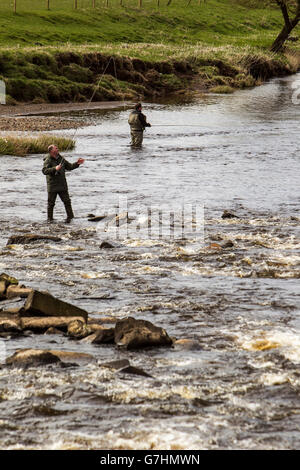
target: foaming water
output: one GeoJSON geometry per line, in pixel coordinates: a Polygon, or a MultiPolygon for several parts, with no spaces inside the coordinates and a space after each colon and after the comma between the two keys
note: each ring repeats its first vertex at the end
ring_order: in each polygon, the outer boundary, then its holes
{"type": "MultiPolygon", "coordinates": [[[[126,352],[109,345],[98,346],[69,340],[61,335],[27,335],[16,338],[0,338],[1,356],[9,356],[20,348],[54,349],[85,352],[93,356],[93,361],[62,368],[55,365],[24,370],[0,368],[0,447],[10,449],[264,449],[299,449],[299,373],[300,351],[299,288],[300,268],[299,213],[299,107],[292,105],[293,83],[297,76],[272,81],[264,86],[226,96],[211,96],[192,104],[180,105],[147,104],[144,111],[153,127],[146,131],[143,150],[132,150],[129,145],[128,110],[75,113],[89,121],[88,127],[63,132],[76,138],[76,151],[66,157],[73,161],[79,156],[86,156],[85,166],[67,175],[76,218],[70,225],[63,225],[64,211],[59,200],[55,209],[56,224],[46,225],[46,192],[41,156],[2,157],[0,216],[0,269],[18,277],[21,283],[50,292],[87,310],[93,318],[130,316],[146,319],[166,329],[170,336],[195,340],[199,348],[189,350],[176,348],[126,352]],[[190,233],[185,239],[172,237],[168,231],[172,211],[174,228],[183,205],[194,205],[204,211],[204,230],[190,233]],[[129,215],[128,238],[116,237],[112,226],[88,221],[88,214],[117,214],[120,199],[127,198],[129,215]],[[25,245],[6,245],[9,235],[29,232],[58,235],[62,239],[59,243],[41,241],[25,245]],[[101,366],[105,362],[126,358],[152,376],[147,378],[114,371],[101,366]],[[162,222],[163,230],[149,233],[147,214],[151,207],[153,226],[161,219],[157,209],[168,215],[162,222]],[[234,212],[239,218],[222,219],[224,209],[234,212]],[[112,242],[113,248],[100,248],[103,241],[112,242]]],[[[196,218],[189,213],[188,222],[193,225],[196,218]]]]}

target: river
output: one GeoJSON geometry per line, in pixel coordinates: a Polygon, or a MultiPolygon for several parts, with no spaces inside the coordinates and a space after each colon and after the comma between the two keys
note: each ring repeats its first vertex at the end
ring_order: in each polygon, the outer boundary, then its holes
{"type": "Polygon", "coordinates": [[[129,144],[128,109],[79,112],[71,115],[89,120],[88,127],[62,132],[76,138],[76,151],[66,155],[70,162],[83,155],[86,164],[67,175],[76,217],[70,226],[61,223],[65,217],[61,201],[56,202],[55,225],[46,225],[46,185],[42,172],[42,156],[35,155],[24,158],[1,157],[0,244],[0,270],[15,276],[25,285],[50,292],[87,310],[91,317],[143,318],[163,327],[172,337],[198,340],[200,348],[196,350],[165,348],[125,352],[110,345],[96,346],[73,341],[58,335],[30,335],[0,340],[7,357],[20,348],[58,349],[91,353],[96,360],[65,369],[56,366],[22,369],[0,368],[0,448],[5,449],[295,449],[300,447],[300,328],[299,305],[300,251],[299,228],[300,215],[299,128],[300,106],[292,103],[296,76],[272,80],[262,86],[228,95],[207,95],[192,103],[178,104],[145,103],[144,112],[153,126],[145,132],[143,150],[132,150],[129,144]],[[125,203],[132,221],[128,226],[128,236],[108,225],[88,221],[87,214],[116,213],[125,203]],[[15,232],[56,233],[64,239],[61,243],[44,242],[6,247],[7,238],[15,232]],[[124,357],[149,373],[153,378],[120,374],[99,364],[124,357]],[[186,222],[193,227],[180,238],[175,221],[170,231],[170,216],[181,221],[182,208],[186,209],[186,222]],[[149,234],[148,226],[139,228],[151,208],[153,231],[149,234]],[[112,242],[114,249],[99,249],[103,239],[112,242]],[[238,218],[222,219],[223,210],[233,212],[238,218]],[[231,241],[234,246],[219,248],[225,241],[231,241]]]}

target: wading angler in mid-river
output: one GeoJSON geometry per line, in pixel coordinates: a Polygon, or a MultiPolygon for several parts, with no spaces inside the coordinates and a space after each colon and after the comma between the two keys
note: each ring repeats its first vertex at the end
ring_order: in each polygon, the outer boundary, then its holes
{"type": "Polygon", "coordinates": [[[146,127],[151,127],[151,124],[147,122],[146,116],[142,112],[142,107],[141,103],[135,104],[135,108],[130,114],[128,121],[131,131],[131,146],[139,149],[142,145],[143,139],[143,133],[146,127]]]}
{"type": "Polygon", "coordinates": [[[74,217],[71,202],[69,195],[67,183],[65,175],[65,171],[71,171],[84,163],[84,159],[80,158],[75,163],[71,164],[60,155],[58,148],[54,145],[50,145],[48,148],[49,155],[44,160],[44,165],[42,171],[44,175],[46,175],[47,180],[48,200],[47,220],[50,224],[53,220],[53,213],[56,199],[58,194],[64,204],[67,216],[65,222],[69,224],[74,217]]]}

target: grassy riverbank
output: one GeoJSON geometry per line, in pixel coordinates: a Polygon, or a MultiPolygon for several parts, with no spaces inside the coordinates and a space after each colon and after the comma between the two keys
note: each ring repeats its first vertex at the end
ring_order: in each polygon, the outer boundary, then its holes
{"type": "Polygon", "coordinates": [[[7,104],[13,104],[18,102],[51,103],[93,100],[97,101],[149,99],[169,96],[173,93],[184,95],[207,91],[220,92],[229,92],[235,89],[253,86],[269,78],[295,72],[298,66],[298,61],[293,63],[283,56],[272,56],[255,48],[241,48],[229,46],[213,47],[201,45],[176,46],[157,44],[130,44],[106,45],[99,44],[94,46],[65,46],[61,48],[52,47],[38,48],[6,49],[0,51],[0,77],[6,82],[7,104]]]}
{"type": "Polygon", "coordinates": [[[187,43],[194,44],[201,42],[214,46],[228,44],[239,46],[251,46],[268,47],[281,28],[282,18],[278,7],[270,7],[270,2],[262,0],[207,0],[199,4],[197,0],[192,0],[189,6],[185,0],[172,0],[171,5],[167,7],[167,0],[161,0],[158,9],[157,0],[143,0],[142,8],[138,8],[138,0],[123,0],[123,6],[120,6],[120,0],[109,0],[107,8],[105,0],[95,0],[96,8],[92,9],[92,0],[78,0],[78,9],[74,10],[74,2],[70,0],[50,0],[50,11],[47,11],[47,0],[17,0],[17,14],[13,14],[13,2],[9,0],[1,0],[0,11],[1,45],[21,46],[38,44],[43,45],[56,45],[68,42],[73,44],[96,43],[168,43],[176,45],[187,43]]]}
{"type": "Polygon", "coordinates": [[[267,6],[270,2],[259,0],[208,0],[204,3],[193,2],[188,6],[180,0],[173,0],[170,6],[166,7],[166,1],[160,3],[159,9],[155,0],[144,1],[142,8],[137,8],[137,2],[132,0],[125,1],[121,8],[119,0],[110,0],[108,9],[104,7],[102,1],[96,0],[96,9],[91,8],[91,0],[78,0],[78,10],[74,10],[69,0],[50,0],[50,11],[46,10],[47,1],[33,0],[17,0],[17,14],[13,14],[10,0],[2,0],[0,8],[0,76],[6,83],[8,104],[19,102],[54,102],[118,100],[154,99],[175,93],[184,95],[203,91],[226,92],[259,84],[266,79],[296,71],[299,65],[297,56],[286,57],[272,54],[267,50],[283,25],[279,8],[267,6]]]}

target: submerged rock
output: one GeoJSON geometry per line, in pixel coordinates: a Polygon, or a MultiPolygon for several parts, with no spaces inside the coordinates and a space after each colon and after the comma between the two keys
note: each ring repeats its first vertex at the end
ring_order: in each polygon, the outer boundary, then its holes
{"type": "Polygon", "coordinates": [[[117,372],[119,373],[123,373],[128,374],[142,376],[146,377],[153,378],[153,377],[142,369],[130,365],[128,366],[127,366],[118,370],[117,372]]]}
{"type": "Polygon", "coordinates": [[[112,243],[105,241],[101,242],[101,243],[99,248],[102,249],[111,249],[115,248],[115,244],[114,246],[112,243]]]}
{"type": "Polygon", "coordinates": [[[173,348],[176,350],[200,350],[202,349],[199,342],[197,340],[189,339],[178,339],[180,340],[175,340],[173,344],[173,348]]]}
{"type": "Polygon", "coordinates": [[[69,363],[69,362],[73,363],[74,362],[86,362],[95,361],[95,359],[91,354],[78,352],[74,351],[67,351],[53,350],[49,350],[49,352],[59,358],[61,361],[69,363]]]}
{"type": "Polygon", "coordinates": [[[229,211],[225,210],[224,211],[222,215],[222,219],[238,218],[240,217],[237,216],[233,213],[229,211]]]}
{"type": "Polygon", "coordinates": [[[7,244],[8,245],[21,244],[27,244],[42,240],[58,242],[62,240],[60,237],[48,235],[38,234],[23,234],[21,235],[13,235],[8,239],[7,244]]]}
{"type": "Polygon", "coordinates": [[[77,362],[94,360],[93,356],[89,354],[83,353],[65,351],[53,350],[27,349],[19,350],[6,360],[6,365],[21,366],[39,366],[51,364],[58,364],[69,363],[73,361],[77,362]]]}
{"type": "Polygon", "coordinates": [[[93,214],[89,214],[88,217],[88,221],[93,222],[98,222],[106,218],[106,216],[104,215],[96,216],[93,214]]]}
{"type": "Polygon", "coordinates": [[[223,242],[222,241],[221,246],[223,248],[229,248],[234,247],[234,243],[230,240],[227,240],[223,242]]]}
{"type": "Polygon", "coordinates": [[[125,359],[119,359],[121,360],[110,361],[112,362],[104,363],[100,364],[101,367],[105,367],[109,368],[116,369],[116,370],[124,368],[130,365],[130,364],[129,360],[125,359]]]}
{"type": "Polygon", "coordinates": [[[136,349],[145,347],[162,346],[171,346],[172,340],[164,329],[154,325],[150,322],[145,320],[137,320],[132,317],[128,317],[116,322],[115,328],[115,343],[119,346],[128,349],[136,349]]]}
{"type": "Polygon", "coordinates": [[[38,366],[50,364],[54,364],[61,363],[61,360],[57,356],[46,350],[24,349],[18,351],[11,356],[6,360],[6,365],[23,366],[38,366]]]}
{"type": "Polygon", "coordinates": [[[118,360],[106,363],[100,364],[100,367],[104,367],[113,369],[115,370],[119,373],[123,373],[127,374],[136,375],[153,378],[153,377],[142,369],[135,367],[130,364],[129,360],[125,359],[121,359],[119,360],[118,360]]]}

